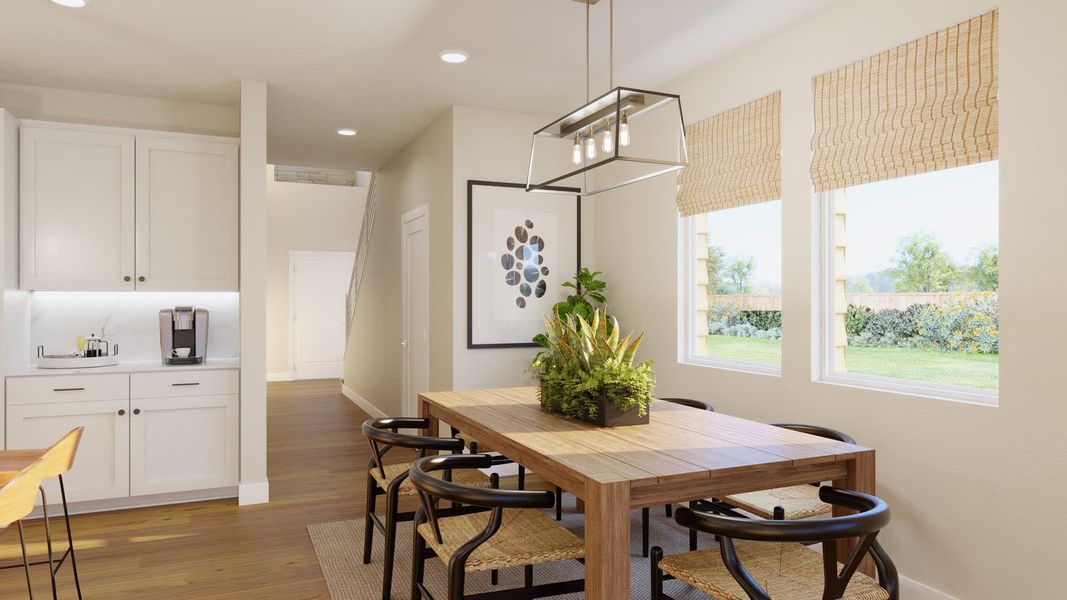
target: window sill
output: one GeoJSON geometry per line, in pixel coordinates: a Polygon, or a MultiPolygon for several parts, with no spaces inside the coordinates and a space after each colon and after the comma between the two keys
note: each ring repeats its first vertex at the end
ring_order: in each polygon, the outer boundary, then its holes
{"type": "Polygon", "coordinates": [[[938,400],[943,400],[996,408],[999,404],[999,390],[987,390],[938,384],[920,381],[904,380],[853,374],[833,373],[824,375],[814,381],[817,383],[914,396],[938,400]]]}
{"type": "Polygon", "coordinates": [[[762,363],[743,361],[735,361],[705,356],[689,356],[679,360],[679,364],[708,368],[714,368],[751,374],[781,377],[781,366],[777,364],[762,363]]]}

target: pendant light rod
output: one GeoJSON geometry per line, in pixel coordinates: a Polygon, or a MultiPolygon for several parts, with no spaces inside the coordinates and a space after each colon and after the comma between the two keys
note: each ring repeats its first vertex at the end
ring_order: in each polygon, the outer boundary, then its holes
{"type": "Polygon", "coordinates": [[[590,102],[590,4],[586,1],[586,33],[586,82],[586,102],[590,102]]]}
{"type": "Polygon", "coordinates": [[[614,33],[613,14],[614,0],[609,0],[609,89],[614,89],[614,33]]]}

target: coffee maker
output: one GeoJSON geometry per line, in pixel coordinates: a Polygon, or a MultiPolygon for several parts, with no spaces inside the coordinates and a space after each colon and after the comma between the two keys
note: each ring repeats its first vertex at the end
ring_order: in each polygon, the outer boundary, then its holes
{"type": "Polygon", "coordinates": [[[171,309],[160,309],[160,324],[161,356],[164,364],[175,365],[201,364],[206,357],[208,322],[208,310],[189,306],[178,306],[171,309]]]}

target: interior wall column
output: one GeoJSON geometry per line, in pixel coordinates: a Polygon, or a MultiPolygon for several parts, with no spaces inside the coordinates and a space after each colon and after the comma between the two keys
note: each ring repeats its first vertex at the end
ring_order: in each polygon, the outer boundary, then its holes
{"type": "Polygon", "coordinates": [[[242,81],[240,112],[241,139],[240,160],[240,435],[240,477],[239,500],[241,505],[269,502],[266,458],[267,454],[266,389],[266,345],[267,213],[265,169],[266,165],[267,90],[265,82],[242,81]]]}

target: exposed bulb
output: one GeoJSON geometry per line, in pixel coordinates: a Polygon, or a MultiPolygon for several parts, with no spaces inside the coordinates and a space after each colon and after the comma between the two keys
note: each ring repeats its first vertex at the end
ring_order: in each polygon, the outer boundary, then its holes
{"type": "Polygon", "coordinates": [[[619,126],[619,145],[626,148],[630,143],[630,135],[628,123],[628,119],[625,113],[623,113],[619,126]]]}
{"type": "Polygon", "coordinates": [[[590,137],[585,138],[585,154],[586,158],[591,160],[596,158],[597,154],[596,145],[596,141],[594,137],[590,136],[590,137]]]}
{"type": "Polygon", "coordinates": [[[604,130],[601,142],[602,142],[601,148],[604,152],[609,154],[614,151],[614,137],[610,127],[604,130]]]}
{"type": "Polygon", "coordinates": [[[580,141],[577,135],[575,137],[572,154],[572,162],[576,165],[580,165],[582,162],[582,149],[580,141]]]}

